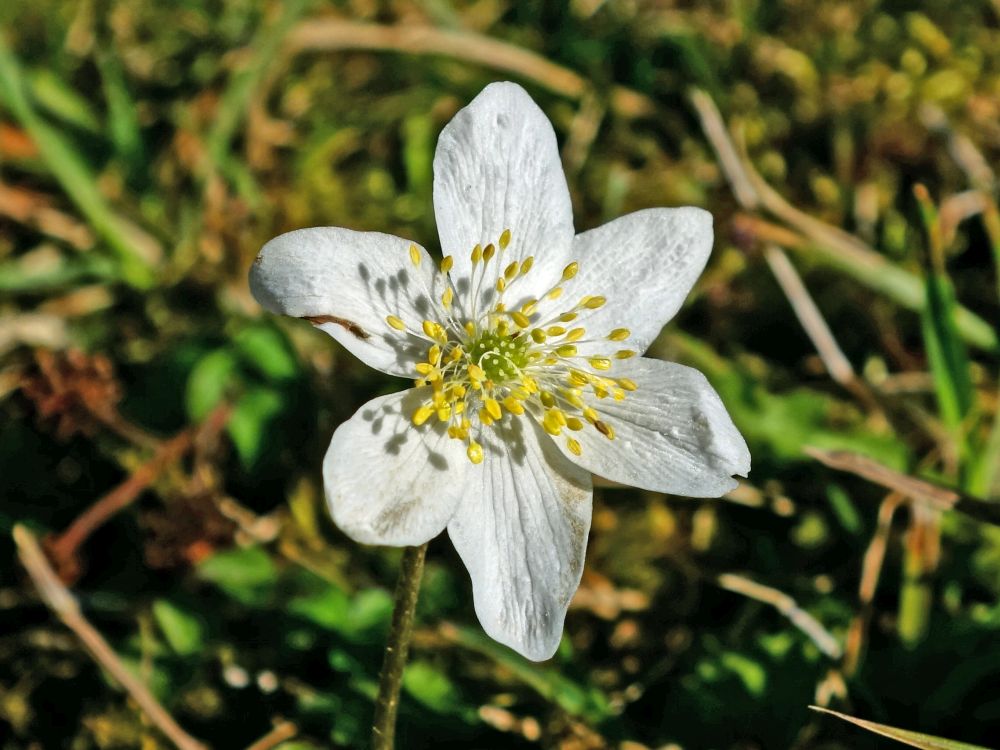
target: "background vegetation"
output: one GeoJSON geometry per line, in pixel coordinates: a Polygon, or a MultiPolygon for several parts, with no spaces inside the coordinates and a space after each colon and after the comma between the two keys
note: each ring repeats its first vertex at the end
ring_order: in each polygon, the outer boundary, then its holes
{"type": "Polygon", "coordinates": [[[366,368],[306,323],[263,315],[247,291],[247,268],[263,242],[283,230],[321,224],[383,230],[435,245],[430,167],[438,131],[492,79],[522,82],[556,124],[580,230],[644,206],[700,205],[716,215],[716,252],[694,295],[651,352],[704,369],[748,439],[755,462],[749,482],[721,501],[697,501],[617,488],[598,488],[586,571],[555,660],[532,665],[484,637],[474,617],[468,578],[446,538],[432,543],[400,721],[401,747],[841,748],[891,745],[806,708],[813,702],[870,719],[993,746],[1000,735],[1000,541],[994,501],[1000,500],[999,233],[994,168],[1000,155],[1000,7],[995,0],[716,1],[517,3],[500,0],[369,0],[258,2],[251,0],[17,0],[0,4],[0,749],[170,747],[43,602],[18,559],[14,525],[37,534],[84,616],[186,730],[216,748],[246,747],[277,725],[284,750],[365,745],[399,551],[354,545],[332,526],[323,507],[319,470],[331,431],[367,399],[401,385],[366,368]],[[865,477],[823,466],[805,447],[861,453],[880,463],[865,477]],[[947,509],[955,498],[887,474],[884,467],[960,489],[973,516],[947,509]]]}

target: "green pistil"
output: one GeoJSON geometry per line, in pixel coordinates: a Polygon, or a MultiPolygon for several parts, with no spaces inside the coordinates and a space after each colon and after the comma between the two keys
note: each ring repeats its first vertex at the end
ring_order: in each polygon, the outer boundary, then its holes
{"type": "Polygon", "coordinates": [[[488,378],[496,382],[503,382],[517,377],[519,370],[524,368],[528,362],[528,339],[522,335],[502,335],[495,332],[484,331],[476,338],[469,342],[466,346],[472,361],[479,364],[488,378]]]}

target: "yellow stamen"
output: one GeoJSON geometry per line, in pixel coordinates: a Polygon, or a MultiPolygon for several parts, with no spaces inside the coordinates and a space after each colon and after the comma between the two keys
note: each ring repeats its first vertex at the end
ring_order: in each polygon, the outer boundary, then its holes
{"type": "Polygon", "coordinates": [[[510,242],[511,238],[511,233],[510,229],[505,229],[500,236],[498,242],[501,250],[505,250],[508,246],[510,242]]]}
{"type": "Polygon", "coordinates": [[[413,413],[411,419],[412,423],[418,427],[425,423],[430,416],[434,413],[434,409],[430,406],[425,404],[417,408],[413,413]]]}
{"type": "Polygon", "coordinates": [[[406,329],[406,324],[398,317],[393,315],[389,315],[386,317],[386,321],[389,326],[397,330],[402,331],[406,329]]]}
{"type": "Polygon", "coordinates": [[[631,335],[629,329],[625,328],[619,328],[614,330],[609,334],[607,338],[612,341],[622,341],[626,339],[631,335]]]}
{"type": "Polygon", "coordinates": [[[579,268],[578,262],[572,262],[566,266],[563,272],[562,277],[562,281],[567,281],[575,277],[578,272],[579,268]]]}
{"type": "Polygon", "coordinates": [[[419,266],[421,262],[421,256],[419,250],[415,244],[411,244],[409,248],[409,255],[412,262],[414,266],[419,266]]]}
{"type": "Polygon", "coordinates": [[[449,273],[453,266],[453,256],[449,255],[442,258],[440,265],[441,272],[446,274],[449,273]]]}
{"type": "Polygon", "coordinates": [[[478,443],[474,441],[471,441],[467,450],[467,454],[470,461],[474,464],[481,464],[484,458],[484,454],[482,446],[478,443]]]}

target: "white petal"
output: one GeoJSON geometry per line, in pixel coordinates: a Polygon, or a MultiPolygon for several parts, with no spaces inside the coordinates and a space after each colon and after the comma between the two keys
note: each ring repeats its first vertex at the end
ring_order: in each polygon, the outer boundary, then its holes
{"type": "Polygon", "coordinates": [[[438,535],[450,520],[462,496],[463,476],[470,465],[462,442],[447,437],[439,423],[426,423],[418,429],[409,421],[411,413],[427,395],[427,389],[412,389],[372,399],[336,430],[324,461],[323,472],[327,500],[334,521],[348,536],[361,543],[396,546],[419,545],[438,535]]]}
{"type": "Polygon", "coordinates": [[[582,455],[574,457],[565,447],[565,440],[558,437],[554,440],[569,458],[599,476],[639,488],[693,497],[717,497],[738,486],[732,475],[748,475],[750,468],[750,456],[746,443],[729,416],[717,393],[699,371],[679,364],[644,358],[621,361],[609,375],[633,379],[639,388],[622,399],[584,397],[614,431],[614,440],[609,440],[589,424],[581,431],[572,434],[582,445],[582,455]]]}
{"type": "MultiPolygon", "coordinates": [[[[629,328],[632,336],[620,346],[644,352],[663,327],[676,313],[704,268],[712,248],[712,215],[698,207],[669,209],[663,208],[638,211],[576,236],[573,246],[573,254],[580,264],[580,270],[573,288],[574,294],[606,296],[607,303],[600,309],[581,317],[580,324],[585,326],[590,336],[603,337],[616,328],[629,328]]],[[[595,347],[580,347],[587,351],[595,347]]]]}
{"type": "Polygon", "coordinates": [[[449,535],[471,575],[476,612],[487,634],[536,662],[551,657],[559,645],[567,606],[580,582],[591,518],[592,492],[589,474],[564,459],[532,420],[510,417],[486,432],[491,437],[484,462],[467,471],[464,499],[448,526],[449,535]]]}
{"type": "MultiPolygon", "coordinates": [[[[491,289],[499,271],[513,261],[535,256],[534,266],[528,275],[517,281],[517,295],[525,296],[541,293],[555,283],[568,262],[574,231],[570,197],[560,160],[555,134],[549,120],[524,90],[516,84],[504,82],[489,85],[445,127],[439,139],[434,160],[434,207],[443,253],[454,257],[453,275],[460,291],[466,289],[472,267],[469,254],[475,245],[495,244],[505,229],[511,231],[510,246],[494,260],[483,288],[491,289]]],[[[515,302],[513,287],[509,296],[515,302]]]]}
{"type": "Polygon", "coordinates": [[[286,233],[268,242],[260,252],[250,272],[250,288],[259,303],[272,312],[309,319],[370,366],[394,375],[414,377],[413,364],[421,359],[429,344],[413,335],[390,328],[385,319],[391,314],[401,319],[413,330],[420,331],[423,319],[440,320],[437,284],[443,283],[426,251],[407,240],[380,233],[355,231],[339,228],[311,228],[286,233]],[[415,245],[421,262],[415,267],[410,258],[410,247],[415,245]]]}

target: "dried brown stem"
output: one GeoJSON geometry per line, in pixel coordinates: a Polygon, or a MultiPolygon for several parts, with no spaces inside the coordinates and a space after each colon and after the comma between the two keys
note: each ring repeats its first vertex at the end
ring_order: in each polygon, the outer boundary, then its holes
{"type": "Polygon", "coordinates": [[[297,734],[298,730],[297,726],[291,722],[285,721],[276,725],[272,730],[262,737],[246,748],[246,750],[270,750],[285,741],[292,738],[297,734]]]}
{"type": "Polygon", "coordinates": [[[184,731],[156,699],[144,684],[131,673],[104,638],[81,613],[76,600],[60,581],[48,561],[33,533],[26,527],[20,524],[15,526],[13,534],[21,561],[44,602],[79,639],[98,664],[107,671],[112,678],[123,687],[152,723],[180,750],[207,750],[207,746],[184,731]]]}
{"type": "Polygon", "coordinates": [[[1000,505],[961,493],[957,490],[939,485],[898,472],[864,455],[845,451],[830,451],[808,446],[803,451],[828,467],[851,473],[940,511],[955,510],[979,521],[1000,526],[1000,505]]]}
{"type": "MultiPolygon", "coordinates": [[[[394,26],[363,23],[332,18],[306,20],[290,32],[286,42],[289,53],[350,50],[391,51],[419,55],[434,55],[455,58],[521,77],[558,94],[577,100],[583,99],[591,90],[591,85],[584,77],[535,53],[512,44],[472,32],[444,30],[428,26],[394,26]]],[[[621,86],[612,86],[609,93],[609,107],[620,116],[634,118],[650,115],[656,110],[651,100],[638,92],[621,86]]]]}
{"type": "Polygon", "coordinates": [[[863,557],[862,568],[858,597],[860,608],[852,620],[845,641],[843,661],[843,671],[849,678],[856,672],[862,658],[872,614],[872,605],[884,563],[892,521],[896,511],[903,501],[903,496],[898,493],[891,493],[881,502],[878,513],[876,529],[863,557]]]}
{"type": "Polygon", "coordinates": [[[774,607],[798,629],[813,641],[820,651],[832,659],[839,659],[842,653],[841,643],[823,627],[819,621],[800,607],[792,597],[777,589],[761,584],[739,575],[728,573],[716,577],[717,584],[723,588],[774,607]]]}
{"type": "Polygon", "coordinates": [[[160,444],[152,457],[130,474],[128,478],[110,492],[99,499],[85,511],[62,533],[47,543],[47,549],[64,580],[73,580],[78,570],[77,556],[79,548],[88,537],[116,514],[136,500],[160,475],[167,468],[187,453],[195,443],[200,432],[218,432],[228,418],[230,411],[227,406],[219,406],[209,415],[201,426],[186,429],[160,444]]]}

